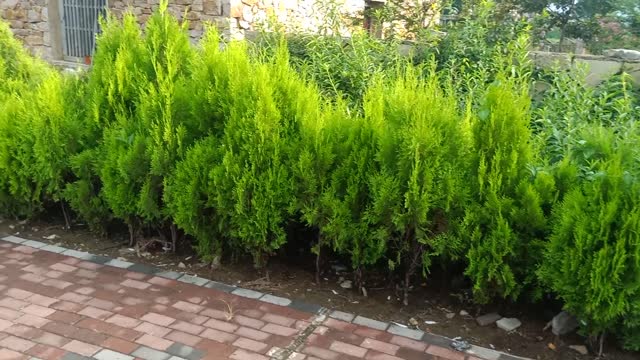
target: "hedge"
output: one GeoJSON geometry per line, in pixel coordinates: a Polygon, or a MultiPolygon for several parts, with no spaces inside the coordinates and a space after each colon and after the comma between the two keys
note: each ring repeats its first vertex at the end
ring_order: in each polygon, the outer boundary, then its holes
{"type": "Polygon", "coordinates": [[[551,90],[534,100],[529,92],[533,74],[526,57],[526,35],[490,51],[492,71],[469,69],[448,59],[445,65],[433,59],[415,64],[400,57],[386,56],[392,67],[369,75],[361,97],[329,93],[292,63],[287,43],[280,38],[273,49],[255,56],[255,49],[242,42],[221,43],[215,28],[209,28],[198,47],[190,44],[185,25],[169,15],[164,1],[141,31],[133,14],[104,19],[92,69],[81,75],[62,74],[26,53],[3,22],[0,30],[0,215],[30,218],[56,205],[70,218],[90,224],[92,229],[103,233],[119,223],[128,225],[131,242],[154,235],[177,242],[183,236],[202,258],[217,266],[224,258],[249,255],[260,269],[291,240],[291,224],[303,224],[314,235],[301,241],[317,257],[317,277],[329,255],[349,259],[358,288],[366,287],[368,269],[386,269],[400,278],[407,303],[416,273],[427,278],[433,266],[463,270],[479,304],[499,299],[538,301],[545,296],[555,296],[583,321],[585,332],[594,335],[615,331],[627,348],[640,348],[640,241],[638,100],[623,75],[598,90],[575,91],[582,83],[577,75],[551,74],[551,90]]]}

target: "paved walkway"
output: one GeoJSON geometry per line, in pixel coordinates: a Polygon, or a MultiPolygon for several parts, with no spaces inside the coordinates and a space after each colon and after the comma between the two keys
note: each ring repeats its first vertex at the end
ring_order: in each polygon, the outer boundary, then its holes
{"type": "MultiPolygon", "coordinates": [[[[0,241],[0,359],[82,359],[115,360],[146,359],[154,360],[203,359],[222,359],[255,360],[264,359],[326,360],[345,359],[398,360],[478,360],[478,358],[429,343],[329,317],[322,311],[312,313],[249,298],[251,293],[239,296],[218,289],[195,285],[144,272],[145,266],[139,265],[124,269],[99,263],[118,265],[114,260],[95,258],[93,262],[59,254],[66,249],[49,246],[38,249],[29,246],[29,241],[19,244],[0,241]]],[[[280,298],[273,297],[276,304],[280,298]]]]}

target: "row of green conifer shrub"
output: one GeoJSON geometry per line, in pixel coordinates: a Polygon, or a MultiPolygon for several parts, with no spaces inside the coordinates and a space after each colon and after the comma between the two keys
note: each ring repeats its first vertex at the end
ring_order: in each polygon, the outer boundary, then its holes
{"type": "Polygon", "coordinates": [[[81,75],[63,75],[26,53],[3,22],[0,30],[0,215],[30,218],[52,203],[101,232],[115,221],[127,224],[132,241],[151,230],[176,238],[182,232],[188,234],[199,256],[215,263],[228,254],[248,254],[259,267],[287,243],[290,223],[301,223],[318,235],[304,243],[319,258],[330,253],[349,258],[359,286],[370,269],[384,266],[401,275],[407,303],[410,285],[419,273],[428,278],[430,268],[463,264],[477,301],[483,304],[497,298],[541,300],[544,294],[558,297],[581,321],[587,334],[615,333],[629,349],[640,348],[640,201],[637,103],[623,76],[600,90],[585,90],[575,74],[556,76],[541,101],[533,103],[530,96],[531,74],[526,58],[526,36],[491,55],[492,66],[503,69],[494,75],[478,74],[466,89],[454,67],[441,70],[433,63],[398,66],[393,76],[373,75],[357,112],[348,101],[326,95],[291,66],[286,44],[282,40],[271,56],[252,57],[245,42],[231,42],[221,47],[217,31],[211,27],[198,47],[190,45],[185,25],[168,14],[165,3],[148,21],[143,34],[134,15],[105,19],[91,70],[81,75]]]}

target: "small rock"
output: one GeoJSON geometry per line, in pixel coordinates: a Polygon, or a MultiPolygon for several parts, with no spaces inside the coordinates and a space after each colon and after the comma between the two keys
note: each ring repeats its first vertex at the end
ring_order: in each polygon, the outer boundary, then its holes
{"type": "Polygon", "coordinates": [[[536,340],[539,341],[543,341],[544,338],[541,336],[536,336],[536,340]]]}
{"type": "Polygon", "coordinates": [[[581,354],[582,355],[588,355],[588,350],[586,346],[582,345],[570,345],[569,348],[581,354]]]}
{"type": "Polygon", "coordinates": [[[434,325],[438,323],[436,321],[432,321],[428,320],[424,322],[426,323],[424,324],[430,325],[434,325]]]}
{"type": "Polygon", "coordinates": [[[181,261],[178,265],[178,269],[179,268],[183,269],[186,268],[186,265],[182,262],[181,261]]]}
{"type": "Polygon", "coordinates": [[[478,317],[476,320],[479,326],[486,326],[490,325],[494,323],[502,318],[502,316],[496,313],[490,313],[478,317]]]}
{"type": "Polygon", "coordinates": [[[510,332],[516,329],[521,326],[521,321],[516,318],[502,318],[496,322],[496,325],[501,329],[505,331],[510,332]]]}
{"type": "Polygon", "coordinates": [[[330,267],[337,273],[344,272],[347,270],[347,267],[343,265],[339,264],[335,264],[330,267]]]}
{"type": "Polygon", "coordinates": [[[122,261],[128,261],[126,258],[122,257],[117,257],[117,260],[122,261]]]}
{"type": "Polygon", "coordinates": [[[15,226],[13,225],[9,225],[8,227],[13,230],[14,228],[15,230],[15,226]]]}
{"type": "Polygon", "coordinates": [[[418,321],[414,318],[410,318],[409,321],[409,323],[413,326],[418,326],[418,321]]]}
{"type": "Polygon", "coordinates": [[[554,351],[556,350],[556,348],[555,344],[551,343],[550,343],[546,346],[548,346],[548,348],[554,351]]]}
{"type": "Polygon", "coordinates": [[[346,280],[342,282],[341,281],[340,285],[342,288],[347,289],[351,289],[352,287],[352,281],[350,280],[346,280]]]}
{"type": "Polygon", "coordinates": [[[51,235],[42,237],[45,239],[50,240],[54,240],[58,238],[59,238],[59,236],[55,234],[53,234],[51,235]]]}
{"type": "Polygon", "coordinates": [[[460,316],[469,316],[469,313],[467,311],[463,310],[462,309],[459,313],[460,316]]]}
{"type": "Polygon", "coordinates": [[[448,313],[445,315],[447,319],[453,319],[455,317],[455,313],[448,313]]]}
{"type": "Polygon", "coordinates": [[[562,311],[552,319],[552,331],[554,335],[558,336],[567,334],[572,332],[578,328],[579,324],[578,320],[572,315],[565,311],[562,311]]]}
{"type": "Polygon", "coordinates": [[[212,259],[210,266],[212,270],[217,270],[220,268],[221,264],[221,257],[218,255],[212,259]]]}

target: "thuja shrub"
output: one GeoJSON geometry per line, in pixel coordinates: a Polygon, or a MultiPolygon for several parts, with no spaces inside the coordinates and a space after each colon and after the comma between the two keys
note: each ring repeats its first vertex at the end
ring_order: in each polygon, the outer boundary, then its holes
{"type": "Polygon", "coordinates": [[[555,188],[553,177],[549,173],[530,171],[536,153],[531,141],[529,99],[526,82],[499,74],[495,82],[488,86],[477,113],[470,115],[469,123],[472,140],[469,178],[472,198],[464,219],[463,234],[469,237],[469,248],[467,254],[468,266],[465,273],[473,282],[473,290],[478,302],[486,302],[495,296],[517,298],[523,289],[536,288],[535,269],[540,260],[543,244],[548,228],[545,210],[548,203],[553,201],[555,188]]]}
{"type": "Polygon", "coordinates": [[[595,154],[590,163],[593,173],[567,194],[554,210],[553,229],[539,274],[544,283],[563,301],[566,309],[581,318],[585,332],[591,335],[599,335],[617,328],[626,347],[637,350],[640,346],[637,335],[640,330],[638,315],[640,288],[640,237],[638,231],[640,227],[640,186],[638,181],[637,136],[621,137],[609,128],[594,125],[580,132],[583,139],[577,153],[587,152],[595,154]]]}
{"type": "MultiPolygon", "coordinates": [[[[136,115],[136,107],[139,97],[139,86],[146,83],[150,69],[149,57],[145,53],[141,32],[135,17],[127,12],[121,21],[110,15],[102,22],[102,33],[97,38],[95,54],[87,82],[85,116],[79,120],[85,131],[85,148],[77,154],[70,154],[70,164],[75,179],[67,183],[63,196],[75,213],[95,231],[103,233],[114,216],[102,193],[103,186],[100,178],[104,153],[101,146],[105,130],[118,122],[126,123],[136,115]]],[[[123,138],[124,142],[131,140],[123,138]]]]}
{"type": "Polygon", "coordinates": [[[82,147],[82,126],[78,120],[84,112],[83,100],[84,90],[83,79],[74,75],[63,75],[28,54],[12,37],[3,23],[0,32],[0,67],[4,81],[0,87],[0,126],[3,137],[0,141],[0,167],[3,171],[3,175],[0,179],[0,198],[3,204],[2,211],[15,216],[32,216],[38,213],[43,207],[60,201],[65,183],[70,180],[69,155],[78,152],[82,147]]]}
{"type": "Polygon", "coordinates": [[[446,86],[447,77],[439,77],[432,69],[424,82],[420,79],[417,69],[410,68],[395,81],[385,85],[372,86],[365,102],[365,114],[375,126],[377,149],[375,160],[378,164],[370,179],[371,206],[367,210],[367,217],[377,230],[375,234],[378,241],[389,239],[390,263],[392,267],[401,266],[404,272],[404,303],[408,305],[408,290],[411,285],[411,278],[419,268],[425,275],[429,272],[432,262],[439,257],[443,260],[460,254],[461,242],[455,235],[453,231],[464,207],[468,193],[465,176],[468,146],[466,137],[463,131],[463,116],[458,109],[457,99],[452,88],[446,86]]]}
{"type": "Polygon", "coordinates": [[[297,120],[289,102],[298,101],[286,89],[287,84],[303,82],[289,66],[287,52],[280,50],[273,63],[255,63],[251,71],[233,79],[232,92],[226,95],[232,99],[232,108],[225,121],[224,132],[221,139],[221,159],[211,172],[212,188],[215,192],[216,209],[229,215],[229,236],[233,238],[236,249],[243,249],[252,255],[256,267],[263,267],[270,256],[286,242],[285,226],[288,220],[288,214],[294,195],[294,187],[290,164],[290,155],[295,147],[297,120]]]}
{"type": "MultiPolygon", "coordinates": [[[[118,100],[112,108],[114,119],[112,125],[105,130],[99,150],[101,193],[113,214],[129,226],[131,244],[144,226],[156,227],[164,237],[164,230],[172,227],[162,200],[164,177],[172,172],[175,162],[181,158],[190,141],[191,131],[190,93],[187,87],[193,54],[186,31],[186,23],[180,24],[167,11],[167,2],[162,2],[159,9],[147,20],[144,37],[139,38],[133,48],[141,57],[134,60],[147,66],[146,71],[135,74],[130,95],[117,88],[113,95],[118,100]]],[[[115,66],[116,79],[127,75],[127,71],[120,75],[120,68],[115,66]]],[[[174,245],[177,234],[174,229],[171,234],[174,245]]]]}
{"type": "Polygon", "coordinates": [[[294,210],[306,226],[317,231],[317,239],[312,246],[312,251],[316,256],[316,281],[319,282],[324,251],[332,246],[332,236],[328,231],[335,215],[337,196],[341,192],[342,182],[337,172],[344,160],[346,154],[343,150],[348,146],[350,129],[354,126],[354,120],[344,103],[339,101],[333,106],[326,104],[322,107],[318,107],[301,118],[300,125],[299,145],[296,156],[292,158],[296,189],[294,210]]]}

